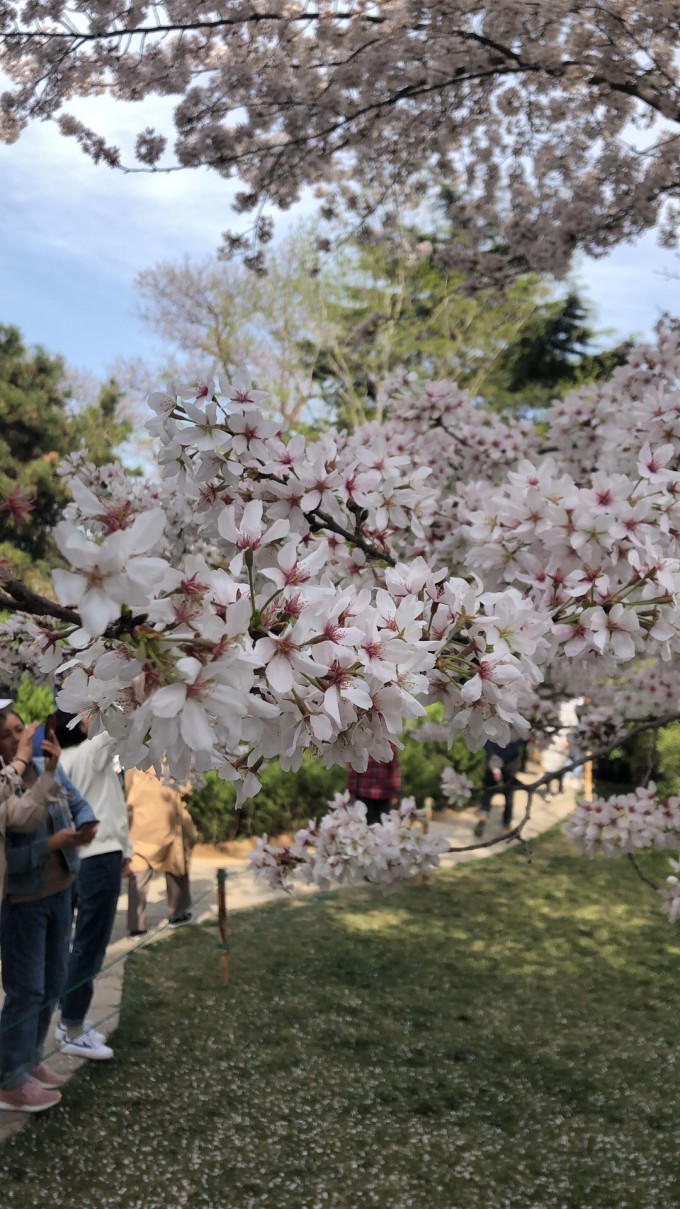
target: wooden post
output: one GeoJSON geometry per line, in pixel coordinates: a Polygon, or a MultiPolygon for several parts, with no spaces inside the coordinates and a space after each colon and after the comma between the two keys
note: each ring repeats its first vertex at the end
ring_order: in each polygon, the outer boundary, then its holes
{"type": "Polygon", "coordinates": [[[588,759],[584,764],[583,769],[583,797],[585,802],[591,802],[593,795],[593,767],[592,760],[588,759]]]}
{"type": "Polygon", "coordinates": [[[220,867],[217,871],[218,915],[218,925],[220,937],[220,964],[221,978],[223,985],[227,985],[229,981],[229,922],[226,885],[227,881],[227,870],[220,867]]]}

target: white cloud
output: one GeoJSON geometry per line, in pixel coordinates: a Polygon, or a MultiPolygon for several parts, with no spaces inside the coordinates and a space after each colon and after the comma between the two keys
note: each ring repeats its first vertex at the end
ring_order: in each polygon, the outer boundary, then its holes
{"type": "Polygon", "coordinates": [[[606,257],[598,260],[582,260],[577,266],[575,277],[595,306],[597,326],[605,328],[612,328],[620,335],[638,334],[647,338],[663,312],[680,315],[680,279],[673,279],[672,274],[680,275],[680,260],[669,250],[659,247],[654,232],[650,232],[633,244],[622,244],[606,257]]]}
{"type": "MultiPolygon", "coordinates": [[[[0,229],[0,321],[20,323],[29,340],[63,353],[71,362],[101,372],[114,358],[148,352],[149,334],[135,315],[134,276],[158,260],[215,254],[223,229],[248,226],[249,216],[234,216],[230,203],[238,186],[205,169],[159,175],[136,173],[128,175],[90,161],[72,140],[63,138],[52,124],[33,124],[13,147],[0,147],[0,194],[4,219],[0,229]]],[[[596,305],[598,326],[614,328],[622,336],[635,331],[647,336],[662,310],[680,312],[680,282],[664,280],[663,273],[680,265],[648,235],[631,246],[622,246],[601,261],[582,261],[575,276],[596,305]]],[[[166,98],[146,99],[143,106],[124,105],[103,96],[71,106],[130,154],[131,134],[145,124],[166,129],[173,102],[166,98]]],[[[276,218],[279,234],[314,208],[310,194],[299,206],[276,218]]]]}

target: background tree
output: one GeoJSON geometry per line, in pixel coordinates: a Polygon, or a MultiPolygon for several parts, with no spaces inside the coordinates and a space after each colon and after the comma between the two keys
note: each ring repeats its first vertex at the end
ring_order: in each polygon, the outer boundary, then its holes
{"type": "Polygon", "coordinates": [[[18,507],[0,510],[0,556],[14,574],[21,574],[32,584],[39,583],[58,556],[50,533],[70,495],[56,471],[63,457],[79,449],[85,450],[90,461],[100,466],[110,461],[113,453],[130,432],[129,422],[117,418],[120,393],[115,380],[100,388],[97,403],[77,408],[71,395],[64,361],[41,348],[27,349],[17,327],[0,325],[0,493],[18,501],[18,507]],[[24,500],[32,505],[30,512],[24,512],[24,500]]]}
{"type": "Polygon", "coordinates": [[[212,258],[197,262],[185,257],[178,262],[161,262],[139,274],[136,283],[141,298],[140,315],[172,349],[175,355],[163,373],[201,376],[214,363],[228,370],[249,370],[260,388],[270,393],[287,423],[297,425],[312,418],[311,364],[317,347],[331,338],[332,320],[327,312],[338,288],[335,280],[342,275],[339,264],[327,258],[321,265],[312,229],[303,223],[267,254],[267,274],[256,275],[237,262],[224,262],[212,258]],[[300,355],[300,340],[311,353],[306,358],[300,355]]]}
{"type": "MultiPolygon", "coordinates": [[[[655,226],[668,243],[676,241],[680,198],[680,93],[676,4],[666,0],[538,3],[534,0],[400,0],[317,0],[283,0],[277,5],[244,5],[238,0],[200,0],[185,9],[144,0],[117,12],[101,0],[84,5],[75,0],[32,6],[10,0],[0,13],[0,69],[10,82],[0,100],[0,137],[13,142],[32,119],[53,120],[97,162],[129,167],[121,150],[70,107],[72,99],[108,92],[118,100],[141,102],[154,95],[176,98],[172,156],[166,131],[151,129],[141,114],[131,158],[141,169],[204,167],[244,182],[235,209],[254,212],[254,232],[261,243],[271,236],[271,224],[261,208],[269,203],[287,210],[309,184],[324,195],[327,215],[349,206],[361,222],[389,209],[394,199],[420,196],[423,174],[435,170],[457,187],[466,185],[467,246],[451,245],[452,256],[472,269],[467,253],[487,246],[489,227],[502,230],[506,250],[484,263],[488,272],[565,272],[576,248],[597,256],[655,226]]],[[[228,237],[227,246],[239,246],[244,236],[228,237]]]]}
{"type": "Polygon", "coordinates": [[[556,300],[553,280],[531,273],[498,287],[472,292],[466,290],[464,276],[439,264],[438,251],[457,237],[450,220],[452,199],[444,192],[426,221],[402,228],[399,240],[346,243],[320,259],[310,225],[302,225],[267,255],[265,275],[255,275],[235,261],[161,262],[137,277],[142,316],[170,346],[174,353],[162,376],[200,378],[213,363],[229,368],[248,366],[258,386],[270,392],[288,424],[324,418],[349,428],[381,415],[380,385],[401,366],[423,377],[453,380],[496,410],[537,410],[570,387],[607,374],[625,359],[627,345],[598,353],[591,351],[597,335],[589,322],[587,305],[574,289],[556,300]]]}
{"type": "Polygon", "coordinates": [[[530,273],[496,288],[469,292],[461,273],[451,271],[438,260],[438,249],[455,236],[449,227],[441,235],[431,231],[406,231],[398,243],[381,241],[355,245],[353,259],[346,266],[343,287],[326,306],[326,342],[319,347],[302,339],[301,350],[309,365],[311,376],[329,411],[341,423],[357,424],[381,415],[380,386],[400,366],[422,378],[453,380],[494,410],[536,412],[574,386],[609,376],[616,365],[623,364],[633,344],[629,341],[599,352],[593,347],[600,334],[592,327],[587,304],[573,286],[565,296],[554,297],[554,282],[530,273]]]}

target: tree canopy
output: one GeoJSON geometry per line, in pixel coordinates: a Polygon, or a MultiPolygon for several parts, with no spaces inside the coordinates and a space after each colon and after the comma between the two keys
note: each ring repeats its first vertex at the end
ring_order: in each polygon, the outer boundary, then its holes
{"type": "Polygon", "coordinates": [[[10,81],[0,100],[0,137],[11,143],[32,120],[51,120],[97,162],[153,170],[205,167],[244,184],[236,199],[236,210],[253,212],[255,236],[261,243],[271,236],[271,221],[261,209],[269,203],[286,210],[308,185],[317,189],[327,216],[349,206],[360,225],[379,213],[388,224],[396,201],[420,196],[424,174],[466,191],[467,246],[451,245],[447,255],[463,266],[471,249],[488,248],[488,229],[501,231],[503,245],[484,264],[487,273],[521,270],[564,272],[575,248],[597,255],[657,225],[668,243],[676,241],[680,184],[680,93],[677,46],[677,5],[667,0],[556,0],[544,4],[529,0],[316,0],[279,0],[258,6],[239,0],[157,4],[144,0],[121,11],[105,0],[56,0],[47,4],[7,0],[0,12],[0,68],[10,81]],[[70,106],[73,99],[105,93],[136,104],[153,95],[176,98],[174,138],[139,119],[130,159],[70,106]]]}

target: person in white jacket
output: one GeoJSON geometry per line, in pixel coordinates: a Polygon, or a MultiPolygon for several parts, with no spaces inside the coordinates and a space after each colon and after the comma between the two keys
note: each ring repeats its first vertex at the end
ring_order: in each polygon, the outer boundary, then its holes
{"type": "Polygon", "coordinates": [[[122,878],[128,874],[131,851],[128,834],[127,808],[120,780],[113,763],[117,740],[103,732],[91,739],[87,737],[88,721],[82,720],[72,728],[68,728],[73,716],[57,712],[56,731],[62,746],[62,766],[71,780],[90,804],[98,821],[97,837],[80,851],[81,862],[77,878],[77,913],[69,960],[66,991],[61,1000],[61,1014],[56,1033],[63,1052],[88,1059],[103,1060],[113,1058],[113,1051],[86,1018],[93,994],[93,982],[102,967],[114,924],[122,878]]]}

